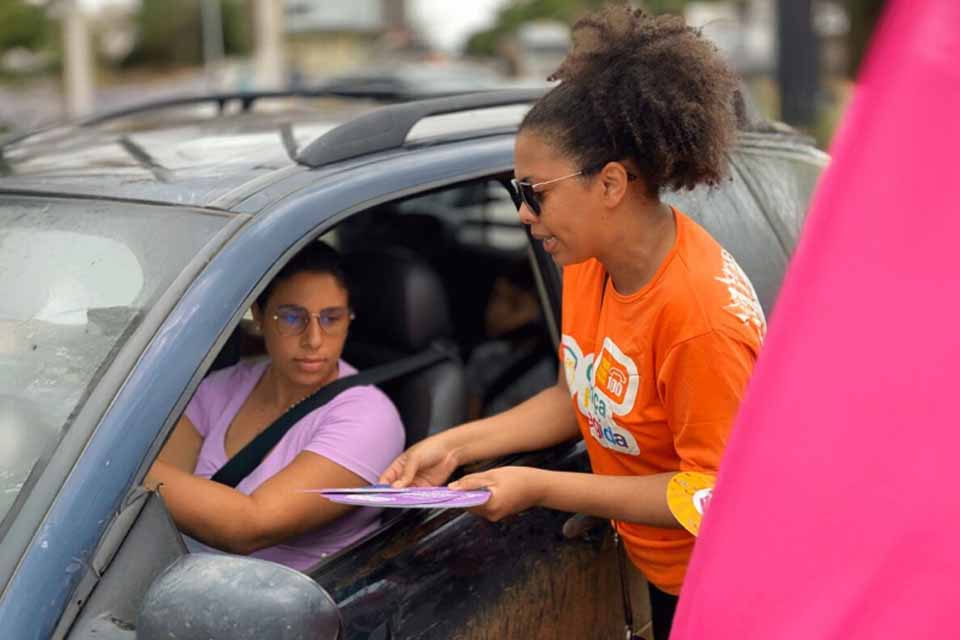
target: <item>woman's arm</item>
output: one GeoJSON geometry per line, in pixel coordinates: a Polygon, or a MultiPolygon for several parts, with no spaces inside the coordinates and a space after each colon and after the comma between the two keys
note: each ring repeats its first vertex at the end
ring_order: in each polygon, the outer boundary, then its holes
{"type": "Polygon", "coordinates": [[[190,473],[194,472],[203,440],[201,435],[188,417],[184,414],[178,422],[172,434],[159,454],[158,459],[186,472],[190,473]]]}
{"type": "Polygon", "coordinates": [[[317,493],[308,493],[303,490],[331,487],[356,487],[368,484],[360,476],[313,452],[302,452],[285,468],[262,484],[249,496],[225,485],[196,476],[162,460],[155,462],[144,483],[149,488],[159,490],[178,527],[187,534],[211,546],[234,553],[247,554],[279,543],[332,521],[348,512],[351,507],[330,502],[317,493]]]}
{"type": "MultiPolygon", "coordinates": [[[[679,471],[688,470],[716,473],[740,402],[750,376],[755,356],[748,346],[717,333],[709,333],[689,340],[671,350],[660,370],[659,389],[668,417],[668,423],[679,462],[679,471]]],[[[645,476],[609,476],[580,473],[555,472],[521,467],[505,467],[467,476],[450,486],[457,489],[489,487],[493,495],[487,503],[476,509],[478,514],[491,519],[498,519],[534,506],[541,506],[658,527],[679,527],[669,510],[666,498],[667,485],[674,472],[645,476]]]]}
{"type": "Polygon", "coordinates": [[[452,489],[465,490],[485,487],[491,491],[491,500],[472,510],[477,514],[494,521],[535,506],[544,507],[663,528],[676,528],[680,526],[670,511],[666,499],[667,486],[674,472],[643,476],[615,476],[584,473],[551,471],[526,467],[504,467],[470,475],[450,485],[452,489]]]}

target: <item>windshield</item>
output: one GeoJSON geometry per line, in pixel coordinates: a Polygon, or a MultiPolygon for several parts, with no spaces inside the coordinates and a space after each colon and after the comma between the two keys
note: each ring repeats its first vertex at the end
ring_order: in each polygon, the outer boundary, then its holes
{"type": "Polygon", "coordinates": [[[64,433],[111,360],[155,302],[192,257],[228,221],[228,217],[167,208],[127,204],[23,198],[0,198],[0,444],[0,520],[6,515],[35,464],[64,433]]]}

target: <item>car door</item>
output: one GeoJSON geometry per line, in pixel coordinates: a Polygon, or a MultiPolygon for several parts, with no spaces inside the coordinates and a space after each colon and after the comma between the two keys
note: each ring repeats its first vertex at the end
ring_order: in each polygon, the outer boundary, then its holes
{"type": "MultiPolygon", "coordinates": [[[[339,602],[347,638],[450,638],[615,637],[622,632],[623,623],[615,558],[606,531],[601,529],[588,538],[566,539],[561,531],[570,514],[537,508],[493,524],[461,510],[408,511],[367,542],[346,550],[309,574],[339,602]]],[[[581,443],[496,462],[567,471],[585,471],[585,452],[581,443]]]]}
{"type": "MultiPolygon", "coordinates": [[[[501,174],[511,168],[512,137],[504,137],[463,143],[462,148],[423,149],[419,163],[392,157],[373,167],[365,164],[335,171],[293,172],[290,184],[256,193],[261,211],[243,226],[194,278],[158,328],[95,431],[60,493],[71,498],[55,504],[50,514],[62,522],[84,507],[84,488],[108,465],[116,476],[131,478],[125,495],[119,494],[109,518],[101,521],[98,538],[59,568],[78,574],[64,608],[56,610],[54,637],[132,638],[140,600],[151,579],[184,550],[161,503],[137,487],[187,401],[260,288],[306,242],[328,231],[339,221],[380,202],[472,178],[501,174]]],[[[563,514],[542,511],[494,526],[463,512],[406,513],[376,536],[316,569],[315,578],[339,598],[349,637],[365,637],[368,628],[403,637],[449,637],[459,631],[485,637],[498,625],[523,623],[532,630],[559,611],[570,611],[569,622],[590,617],[574,613],[573,600],[592,608],[592,599],[571,597],[598,589],[597,578],[587,580],[580,591],[569,590],[573,574],[600,575],[594,562],[600,548],[593,542],[562,540],[563,514]],[[501,614],[521,604],[526,617],[501,614]],[[393,590],[396,586],[420,585],[403,593],[393,590]],[[473,596],[462,598],[456,594],[461,587],[473,596]],[[382,585],[365,587],[377,575],[382,585]]],[[[549,468],[576,468],[585,459],[582,451],[567,447],[526,457],[525,463],[549,468]]],[[[27,570],[18,577],[36,583],[57,581],[57,568],[34,571],[38,566],[28,555],[27,570]]],[[[599,581],[613,587],[613,579],[599,581]]]]}

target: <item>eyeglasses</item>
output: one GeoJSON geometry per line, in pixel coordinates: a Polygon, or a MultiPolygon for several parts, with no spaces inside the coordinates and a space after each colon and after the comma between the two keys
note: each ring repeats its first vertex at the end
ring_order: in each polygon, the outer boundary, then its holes
{"type": "Polygon", "coordinates": [[[280,334],[289,337],[298,336],[304,333],[308,326],[312,317],[317,318],[321,331],[329,337],[339,337],[345,334],[350,321],[356,317],[347,307],[336,307],[326,308],[317,313],[312,313],[303,307],[296,305],[280,305],[272,317],[280,334]]]}
{"type": "MultiPolygon", "coordinates": [[[[541,215],[541,210],[542,204],[540,200],[538,188],[575,177],[589,174],[604,166],[606,163],[582,169],[577,172],[557,178],[536,183],[514,180],[511,181],[519,195],[520,201],[515,203],[519,207],[521,203],[526,204],[529,209],[537,216],[541,215]]],[[[628,172],[627,174],[628,180],[635,180],[637,176],[628,172]]]]}

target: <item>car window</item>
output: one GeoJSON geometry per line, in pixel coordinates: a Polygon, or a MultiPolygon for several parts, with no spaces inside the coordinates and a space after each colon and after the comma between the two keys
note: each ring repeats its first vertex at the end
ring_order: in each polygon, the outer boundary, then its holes
{"type": "Polygon", "coordinates": [[[0,443],[0,519],[7,513],[36,461],[69,425],[99,375],[182,268],[227,221],[227,217],[166,208],[86,202],[12,198],[0,200],[0,443]]]}
{"type": "Polygon", "coordinates": [[[523,249],[527,242],[526,235],[518,217],[517,208],[506,189],[498,182],[490,180],[462,185],[420,196],[398,203],[395,208],[398,214],[426,214],[436,217],[453,226],[457,242],[473,247],[490,247],[509,251],[523,249]]]}
{"type": "Polygon", "coordinates": [[[406,198],[358,213],[335,230],[339,248],[347,255],[357,252],[385,253],[399,248],[415,254],[433,271],[442,284],[452,325],[449,337],[455,343],[465,367],[466,386],[472,410],[485,413],[503,409],[526,398],[525,389],[535,391],[555,382],[556,353],[545,319],[547,315],[529,258],[529,242],[508,189],[494,178],[463,183],[406,198]]]}
{"type": "Polygon", "coordinates": [[[768,214],[774,226],[791,252],[796,245],[805,216],[820,175],[826,163],[826,157],[821,154],[778,153],[771,150],[744,148],[732,158],[735,170],[741,174],[757,201],[768,214]]]}

